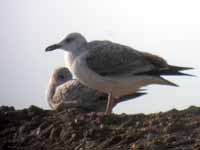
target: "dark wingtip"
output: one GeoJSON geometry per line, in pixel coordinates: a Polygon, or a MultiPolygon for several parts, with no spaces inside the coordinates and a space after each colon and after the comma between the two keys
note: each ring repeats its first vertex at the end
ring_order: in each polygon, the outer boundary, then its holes
{"type": "Polygon", "coordinates": [[[174,72],[174,75],[181,75],[185,76],[196,77],[196,75],[189,74],[181,72],[179,71],[191,70],[195,68],[191,67],[183,67],[177,66],[169,65],[169,69],[174,72]]]}
{"type": "Polygon", "coordinates": [[[177,75],[180,75],[193,77],[198,77],[195,75],[189,74],[180,72],[179,71],[177,75]]]}
{"type": "Polygon", "coordinates": [[[169,68],[177,71],[190,70],[195,68],[192,67],[183,67],[179,66],[169,65],[169,68]]]}

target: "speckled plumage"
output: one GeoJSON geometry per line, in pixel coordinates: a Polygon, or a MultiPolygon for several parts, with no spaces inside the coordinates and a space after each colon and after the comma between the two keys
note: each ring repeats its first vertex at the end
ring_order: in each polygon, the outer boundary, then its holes
{"type": "MultiPolygon", "coordinates": [[[[65,108],[81,108],[81,109],[86,111],[87,112],[104,112],[106,108],[107,102],[107,94],[98,92],[98,91],[87,87],[82,84],[77,80],[73,80],[67,68],[62,67],[60,68],[55,69],[51,76],[50,82],[48,88],[49,89],[55,89],[54,91],[50,91],[54,93],[47,92],[51,95],[53,96],[48,96],[48,100],[49,104],[52,109],[56,109],[61,105],[65,108]],[[66,77],[64,78],[60,78],[61,76],[66,77]]],[[[136,93],[134,94],[120,98],[119,100],[114,103],[113,108],[117,104],[121,102],[126,101],[132,98],[136,98],[137,97],[146,94],[144,93],[136,93]]]]}
{"type": "Polygon", "coordinates": [[[88,67],[90,68],[97,73],[103,76],[108,76],[133,75],[139,73],[144,72],[155,69],[158,69],[162,67],[167,67],[167,64],[165,60],[155,55],[154,55],[147,53],[140,52],[130,47],[108,41],[92,41],[94,42],[90,42],[85,46],[89,51],[89,53],[86,59],[88,67]]]}

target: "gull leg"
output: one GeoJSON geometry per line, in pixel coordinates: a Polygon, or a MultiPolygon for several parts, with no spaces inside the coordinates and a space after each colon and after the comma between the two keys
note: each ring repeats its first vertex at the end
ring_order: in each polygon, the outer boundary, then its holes
{"type": "Polygon", "coordinates": [[[104,114],[109,115],[112,113],[113,103],[114,100],[112,96],[112,93],[110,93],[109,92],[107,105],[106,109],[106,113],[104,114]]]}

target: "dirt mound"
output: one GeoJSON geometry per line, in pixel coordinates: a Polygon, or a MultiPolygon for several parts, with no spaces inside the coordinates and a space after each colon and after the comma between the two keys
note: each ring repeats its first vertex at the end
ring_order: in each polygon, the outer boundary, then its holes
{"type": "Polygon", "coordinates": [[[132,115],[125,115],[127,114],[106,116],[101,117],[93,116],[88,117],[76,110],[66,110],[58,111],[44,110],[34,106],[23,110],[16,110],[12,107],[2,106],[0,109],[0,149],[5,150],[58,150],[130,150],[128,149],[137,150],[163,150],[167,149],[178,150],[200,150],[200,108],[194,106],[182,111],[172,110],[168,112],[146,115],[142,114],[132,115]]]}

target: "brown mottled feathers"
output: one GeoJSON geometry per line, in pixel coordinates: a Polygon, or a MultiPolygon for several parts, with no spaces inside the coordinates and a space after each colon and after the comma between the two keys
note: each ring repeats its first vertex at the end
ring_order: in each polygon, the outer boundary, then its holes
{"type": "Polygon", "coordinates": [[[87,58],[86,57],[87,64],[92,70],[99,74],[103,76],[116,76],[131,75],[137,73],[144,72],[150,70],[154,67],[148,60],[146,60],[142,53],[134,49],[130,48],[130,47],[107,41],[94,41],[90,43],[89,42],[87,49],[89,49],[89,52],[87,58]]]}
{"type": "Polygon", "coordinates": [[[155,76],[166,75],[189,75],[179,72],[180,71],[189,69],[193,69],[188,67],[183,67],[168,65],[167,61],[160,57],[146,52],[140,52],[130,47],[108,41],[94,41],[89,43],[86,47],[89,51],[90,52],[85,55],[87,55],[86,60],[88,67],[95,72],[102,76],[123,76],[144,75],[151,75],[155,76]]]}
{"type": "Polygon", "coordinates": [[[146,59],[152,64],[157,67],[161,68],[168,67],[168,65],[167,61],[160,57],[156,55],[145,52],[143,52],[143,55],[145,58],[146,59]]]}

